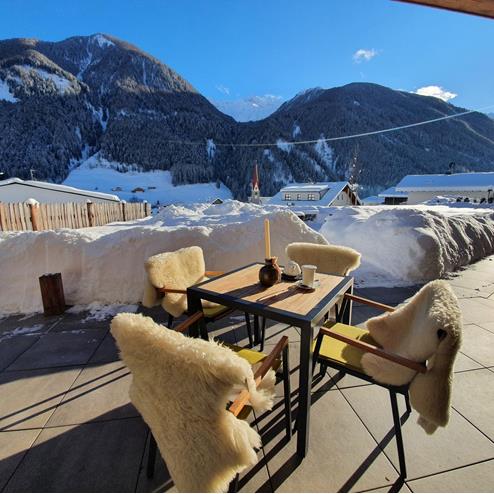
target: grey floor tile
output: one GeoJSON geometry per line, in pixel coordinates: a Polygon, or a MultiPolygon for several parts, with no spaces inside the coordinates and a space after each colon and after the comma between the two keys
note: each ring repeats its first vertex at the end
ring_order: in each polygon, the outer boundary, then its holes
{"type": "Polygon", "coordinates": [[[466,324],[463,329],[463,340],[461,350],[462,353],[476,361],[487,367],[494,365],[494,333],[491,332],[475,324],[466,324]]]}
{"type": "Polygon", "coordinates": [[[108,332],[99,346],[96,351],[91,358],[88,363],[90,364],[97,363],[105,363],[114,362],[120,360],[119,353],[116,343],[114,338],[110,332],[108,332]]]}
{"type": "Polygon", "coordinates": [[[492,322],[494,310],[494,300],[478,298],[473,299],[470,298],[466,299],[460,299],[459,304],[462,312],[464,324],[479,324],[492,322]]]}
{"type": "Polygon", "coordinates": [[[0,432],[0,492],[3,489],[28,450],[34,442],[41,430],[39,429],[31,429],[33,430],[18,431],[0,432]]]}
{"type": "Polygon", "coordinates": [[[454,372],[460,372],[483,368],[482,364],[473,360],[473,359],[467,356],[460,351],[457,355],[454,366],[454,372]]]}
{"type": "Polygon", "coordinates": [[[494,484],[494,460],[492,460],[449,471],[436,475],[423,478],[422,479],[409,481],[410,486],[414,492],[492,492],[494,484]]]}
{"type": "Polygon", "coordinates": [[[382,486],[378,488],[369,490],[362,492],[369,492],[384,493],[389,492],[389,493],[393,492],[408,493],[412,492],[412,491],[405,482],[399,480],[394,484],[386,486],[382,486]]]}
{"type": "MultiPolygon", "coordinates": [[[[450,424],[445,428],[440,428],[432,435],[427,435],[417,423],[417,415],[414,411],[402,427],[408,474],[409,478],[424,476],[494,457],[494,444],[455,411],[451,410],[450,424]]],[[[383,388],[374,385],[370,386],[343,389],[342,391],[378,442],[387,442],[385,449],[387,455],[398,468],[398,463],[389,395],[388,391],[383,388]]],[[[400,412],[404,413],[404,403],[400,399],[399,404],[400,412]]]]}
{"type": "Polygon", "coordinates": [[[456,374],[454,380],[454,393],[452,402],[455,409],[494,441],[494,415],[493,411],[494,397],[494,373],[485,369],[456,374]]]}
{"type": "Polygon", "coordinates": [[[276,425],[260,424],[273,487],[276,491],[287,492],[330,492],[371,489],[380,486],[392,484],[397,478],[398,474],[391,464],[382,453],[375,442],[346,401],[340,391],[334,390],[324,393],[318,393],[313,396],[313,404],[311,408],[310,444],[308,456],[300,463],[296,455],[296,434],[287,445],[285,432],[276,425]]]}
{"type": "Polygon", "coordinates": [[[45,316],[42,314],[30,314],[26,315],[16,315],[0,320],[0,339],[4,336],[16,331],[25,334],[31,332],[45,333],[51,329],[61,318],[61,316],[45,316]]]}
{"type": "Polygon", "coordinates": [[[87,331],[59,333],[50,333],[43,336],[30,348],[14,361],[7,369],[10,370],[18,370],[42,368],[61,366],[81,365],[86,363],[92,355],[106,334],[105,330],[95,331],[87,331]]]}
{"type": "Polygon", "coordinates": [[[104,416],[106,420],[130,417],[138,417],[139,413],[130,402],[129,395],[129,388],[131,381],[131,374],[121,361],[111,363],[86,366],[64,397],[46,425],[48,427],[55,426],[80,424],[96,420],[104,416]]]}
{"type": "MultiPolygon", "coordinates": [[[[478,325],[484,329],[485,329],[493,333],[494,333],[494,321],[490,322],[484,322],[480,324],[476,324],[478,325]]],[[[494,315],[493,318],[494,320],[494,315]]]]}
{"type": "Polygon", "coordinates": [[[24,459],[7,485],[5,492],[130,492],[135,490],[147,432],[146,428],[141,419],[125,419],[106,422],[101,422],[69,427],[61,427],[44,429],[24,459]]]}
{"type": "Polygon", "coordinates": [[[36,334],[28,334],[22,335],[12,336],[0,342],[0,371],[6,368],[13,363],[16,359],[37,342],[40,336],[36,334]]]}
{"type": "Polygon", "coordinates": [[[4,372],[0,374],[0,421],[0,430],[35,428],[43,427],[57,406],[80,372],[80,368],[73,368],[44,369],[28,371],[4,372]]]}

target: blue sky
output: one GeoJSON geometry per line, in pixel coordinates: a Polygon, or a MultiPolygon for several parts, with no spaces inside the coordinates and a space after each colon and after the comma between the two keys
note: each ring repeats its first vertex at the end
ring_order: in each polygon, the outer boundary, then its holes
{"type": "Polygon", "coordinates": [[[356,81],[376,82],[396,89],[413,90],[429,86],[438,86],[458,96],[450,101],[459,106],[476,108],[494,104],[494,71],[492,65],[492,50],[494,46],[494,20],[384,0],[79,0],[0,0],[0,38],[31,37],[54,41],[77,35],[86,35],[101,32],[115,35],[140,47],[175,69],[203,94],[212,99],[236,99],[256,95],[273,94],[288,99],[301,90],[316,86],[333,87],[356,81]],[[354,55],[362,49],[360,59],[354,55]]]}

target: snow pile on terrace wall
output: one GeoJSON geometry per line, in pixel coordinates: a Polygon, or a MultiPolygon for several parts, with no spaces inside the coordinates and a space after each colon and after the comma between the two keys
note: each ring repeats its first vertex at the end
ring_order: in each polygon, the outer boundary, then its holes
{"type": "Polygon", "coordinates": [[[494,253],[494,212],[490,210],[468,209],[458,209],[441,206],[391,207],[385,206],[340,207],[328,208],[320,213],[325,217],[319,232],[331,243],[349,246],[359,251],[362,255],[361,267],[354,272],[357,282],[369,286],[387,286],[408,285],[441,277],[460,267],[494,253]]]}
{"type": "Polygon", "coordinates": [[[282,208],[272,208],[268,211],[258,206],[232,201],[219,205],[200,204],[188,207],[171,206],[155,217],[130,223],[120,223],[101,227],[76,230],[64,229],[53,231],[0,233],[0,271],[2,275],[2,287],[0,299],[0,313],[25,313],[41,311],[42,306],[38,278],[41,274],[58,272],[62,273],[65,295],[68,304],[90,304],[94,302],[110,304],[133,304],[141,300],[145,274],[143,264],[148,257],[160,252],[175,250],[184,246],[199,245],[204,249],[207,270],[230,270],[255,261],[262,261],[264,256],[263,222],[266,217],[271,221],[272,254],[280,256],[281,262],[286,262],[284,251],[286,244],[295,241],[326,243],[323,237],[310,228],[289,211],[282,208]]]}

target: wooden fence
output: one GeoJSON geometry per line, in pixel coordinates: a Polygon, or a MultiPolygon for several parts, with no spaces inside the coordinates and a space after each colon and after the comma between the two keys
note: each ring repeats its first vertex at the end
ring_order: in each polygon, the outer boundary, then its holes
{"type": "Polygon", "coordinates": [[[0,231],[33,231],[48,230],[60,228],[81,228],[99,226],[118,221],[130,221],[143,218],[151,214],[150,203],[142,203],[109,202],[105,203],[33,203],[0,203],[0,231]]]}

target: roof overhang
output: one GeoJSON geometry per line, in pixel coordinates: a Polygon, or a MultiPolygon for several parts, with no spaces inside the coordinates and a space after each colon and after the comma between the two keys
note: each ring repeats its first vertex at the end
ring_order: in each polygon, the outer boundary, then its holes
{"type": "Polygon", "coordinates": [[[494,1],[490,0],[393,0],[396,1],[400,1],[406,3],[410,3],[443,9],[475,15],[490,18],[494,18],[494,1]]]}

